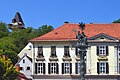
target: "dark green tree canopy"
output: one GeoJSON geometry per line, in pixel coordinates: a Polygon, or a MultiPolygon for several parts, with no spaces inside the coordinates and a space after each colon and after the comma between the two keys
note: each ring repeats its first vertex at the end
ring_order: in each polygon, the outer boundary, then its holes
{"type": "Polygon", "coordinates": [[[116,20],[111,23],[120,23],[120,19],[116,20]]]}
{"type": "Polygon", "coordinates": [[[55,29],[53,27],[49,25],[50,26],[44,25],[38,28],[39,31],[40,29],[41,35],[42,35],[47,33],[55,29]]]}
{"type": "Polygon", "coordinates": [[[14,44],[16,45],[17,49],[16,48],[18,54],[28,43],[30,39],[40,36],[49,32],[53,30],[54,28],[51,26],[44,25],[38,28],[39,29],[34,29],[31,27],[29,27],[23,30],[15,31],[14,31],[9,34],[9,38],[10,37],[14,39],[14,44]],[[18,43],[19,43],[19,44],[18,45],[18,43]]]}
{"type": "Polygon", "coordinates": [[[0,38],[7,36],[8,36],[9,32],[9,31],[6,26],[6,24],[2,22],[0,22],[0,38]]]}
{"type": "Polygon", "coordinates": [[[17,49],[15,44],[14,43],[14,39],[10,37],[4,37],[0,39],[0,49],[2,50],[2,54],[1,52],[0,55],[5,55],[9,58],[10,58],[14,65],[17,61],[17,49]]]}

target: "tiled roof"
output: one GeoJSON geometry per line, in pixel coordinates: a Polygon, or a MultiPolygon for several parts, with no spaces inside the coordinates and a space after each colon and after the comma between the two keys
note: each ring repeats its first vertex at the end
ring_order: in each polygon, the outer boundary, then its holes
{"type": "Polygon", "coordinates": [[[31,80],[29,79],[22,73],[20,73],[18,77],[18,79],[23,80],[21,79],[26,80],[31,80]]]}
{"type": "Polygon", "coordinates": [[[18,61],[15,65],[19,64],[20,62],[25,56],[32,62],[32,57],[31,59],[28,55],[27,57],[27,54],[24,54],[24,56],[18,60],[18,61]]]}
{"type": "MultiPolygon", "coordinates": [[[[54,30],[46,34],[36,38],[31,39],[30,41],[69,41],[76,40],[76,35],[79,30],[80,32],[79,25],[80,24],[76,24],[66,23],[65,24],[54,30]]],[[[103,33],[118,39],[120,39],[120,24],[118,23],[113,23],[109,24],[85,24],[86,27],[84,31],[88,38],[95,36],[95,35],[103,33]]]]}

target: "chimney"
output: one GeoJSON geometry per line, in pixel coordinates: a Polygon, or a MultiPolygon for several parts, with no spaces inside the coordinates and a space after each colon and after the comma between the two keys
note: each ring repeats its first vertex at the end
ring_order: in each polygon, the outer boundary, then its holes
{"type": "Polygon", "coordinates": [[[70,22],[66,21],[64,23],[66,24],[70,22]]]}
{"type": "Polygon", "coordinates": [[[93,22],[90,22],[90,24],[93,24],[93,22]]]}

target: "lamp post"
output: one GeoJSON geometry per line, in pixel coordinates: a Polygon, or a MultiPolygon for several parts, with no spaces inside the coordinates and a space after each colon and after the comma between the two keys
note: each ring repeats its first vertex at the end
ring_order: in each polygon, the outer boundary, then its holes
{"type": "Polygon", "coordinates": [[[78,33],[76,37],[78,39],[77,44],[77,49],[79,50],[80,58],[80,80],[85,80],[85,70],[86,72],[85,63],[85,58],[87,50],[86,52],[86,50],[88,46],[87,39],[87,38],[83,31],[85,28],[85,24],[81,22],[80,24],[79,22],[79,26],[82,32],[81,31],[81,34],[79,30],[78,33]]]}

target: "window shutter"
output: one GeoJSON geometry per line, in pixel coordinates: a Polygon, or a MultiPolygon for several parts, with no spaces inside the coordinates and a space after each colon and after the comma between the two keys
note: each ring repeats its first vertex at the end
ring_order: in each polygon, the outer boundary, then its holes
{"type": "Polygon", "coordinates": [[[45,63],[43,63],[43,74],[45,74],[45,63]]]}
{"type": "Polygon", "coordinates": [[[75,55],[78,55],[77,46],[75,49],[75,55]]]}
{"type": "Polygon", "coordinates": [[[84,69],[86,75],[86,62],[85,64],[85,68],[84,69]]]}
{"type": "Polygon", "coordinates": [[[56,74],[59,74],[59,67],[57,62],[56,65],[56,74]]]}
{"type": "Polygon", "coordinates": [[[109,53],[108,50],[108,46],[106,46],[106,53],[107,57],[109,53]]]}
{"type": "Polygon", "coordinates": [[[37,63],[35,63],[35,74],[37,74],[37,63]]]}
{"type": "Polygon", "coordinates": [[[75,73],[78,74],[78,63],[75,63],[75,73]]]}
{"type": "Polygon", "coordinates": [[[97,62],[97,72],[99,75],[99,62],[97,62]]]}
{"type": "Polygon", "coordinates": [[[99,46],[97,46],[97,55],[99,55],[99,46]]]}
{"type": "Polygon", "coordinates": [[[48,74],[50,74],[50,67],[51,67],[49,62],[48,65],[48,74]]]}
{"type": "Polygon", "coordinates": [[[62,74],[64,74],[64,63],[62,63],[62,74]]]}
{"type": "Polygon", "coordinates": [[[72,63],[70,63],[70,74],[72,74],[72,63]]]}
{"type": "Polygon", "coordinates": [[[109,73],[109,66],[107,61],[106,64],[106,73],[109,73]]]}

